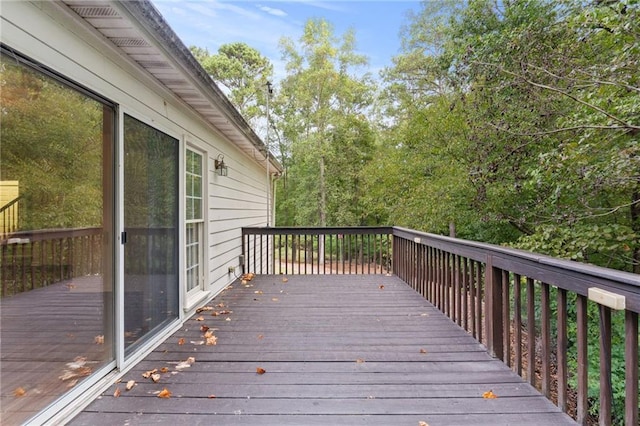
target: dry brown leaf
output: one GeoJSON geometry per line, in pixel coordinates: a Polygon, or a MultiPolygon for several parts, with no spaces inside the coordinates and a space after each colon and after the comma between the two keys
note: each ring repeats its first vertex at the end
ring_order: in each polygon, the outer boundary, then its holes
{"type": "Polygon", "coordinates": [[[264,337],[264,335],[260,334],[257,336],[258,340],[262,340],[264,337]]]}
{"type": "Polygon", "coordinates": [[[209,328],[209,327],[203,324],[204,325],[201,325],[200,330],[201,332],[205,332],[210,329],[209,328]]]}
{"type": "Polygon", "coordinates": [[[275,297],[274,296],[271,300],[275,302],[278,302],[279,300],[279,299],[275,297]]]}
{"type": "Polygon", "coordinates": [[[215,305],[219,308],[224,308],[225,306],[224,302],[222,302],[217,305],[215,305]]]}
{"type": "Polygon", "coordinates": [[[233,311],[229,310],[222,310],[217,313],[220,315],[227,315],[233,313],[233,311]]]}
{"type": "Polygon", "coordinates": [[[169,372],[169,368],[167,367],[162,367],[160,370],[161,373],[165,373],[169,372]]]}
{"type": "Polygon", "coordinates": [[[499,397],[491,390],[487,391],[482,394],[483,398],[488,399],[494,399],[499,397]]]}
{"type": "Polygon", "coordinates": [[[215,399],[216,397],[216,395],[212,394],[207,396],[209,397],[207,398],[211,399],[215,399]]]}
{"type": "Polygon", "coordinates": [[[206,345],[216,345],[217,343],[217,337],[212,335],[212,336],[206,338],[206,345]]]}
{"type": "Polygon", "coordinates": [[[228,317],[224,320],[227,321],[228,321],[228,322],[232,320],[230,319],[232,318],[228,317]]]}
{"type": "Polygon", "coordinates": [[[420,348],[420,353],[422,354],[426,354],[427,352],[427,350],[423,348],[421,350],[420,348]]]}
{"type": "Polygon", "coordinates": [[[379,284],[379,289],[381,289],[381,290],[385,288],[385,286],[381,284],[380,286],[379,284]]]}
{"type": "Polygon", "coordinates": [[[204,307],[197,308],[195,312],[198,314],[205,311],[210,311],[214,309],[213,307],[208,306],[204,306],[204,307]]]}
{"type": "Polygon", "coordinates": [[[204,339],[199,341],[190,341],[191,344],[199,346],[200,345],[204,345],[205,343],[204,339]]]}
{"type": "Polygon", "coordinates": [[[282,280],[283,284],[284,283],[288,282],[288,278],[287,277],[283,277],[282,280]]]}
{"type": "Polygon", "coordinates": [[[211,316],[215,316],[213,317],[220,315],[218,312],[215,311],[211,313],[211,316]]]}
{"type": "Polygon", "coordinates": [[[261,367],[257,367],[256,372],[257,374],[261,375],[266,373],[266,370],[265,369],[261,367]]]}
{"type": "Polygon", "coordinates": [[[357,360],[356,358],[356,363],[364,363],[367,361],[363,360],[365,359],[359,358],[357,360]]]}
{"type": "Polygon", "coordinates": [[[171,392],[166,388],[165,388],[159,393],[158,393],[157,397],[160,398],[164,398],[166,399],[171,397],[171,392]]]}
{"type": "Polygon", "coordinates": [[[126,389],[128,391],[132,389],[135,385],[137,383],[133,380],[129,380],[126,384],[125,390],[126,389]]]}
{"type": "Polygon", "coordinates": [[[155,383],[156,383],[160,380],[161,376],[160,374],[152,374],[151,376],[151,380],[155,383]]]}
{"type": "Polygon", "coordinates": [[[196,318],[196,321],[204,321],[204,317],[202,316],[200,316],[196,318]]]}
{"type": "Polygon", "coordinates": [[[256,294],[263,294],[263,291],[261,290],[257,290],[253,292],[256,294]]]}
{"type": "Polygon", "coordinates": [[[78,379],[74,379],[74,380],[69,381],[66,386],[68,388],[72,388],[78,383],[78,379]]]}
{"type": "Polygon", "coordinates": [[[185,340],[184,338],[180,338],[178,341],[178,345],[183,345],[185,344],[185,340]]]}
{"type": "Polygon", "coordinates": [[[120,387],[117,387],[114,392],[113,396],[116,398],[118,398],[121,394],[121,392],[120,387]]]}
{"type": "Polygon", "coordinates": [[[99,344],[104,344],[104,335],[98,335],[94,337],[94,343],[99,344]]]}
{"type": "Polygon", "coordinates": [[[26,395],[26,391],[21,387],[19,387],[14,390],[14,396],[17,397],[21,397],[26,395]]]}
{"type": "Polygon", "coordinates": [[[427,422],[421,421],[419,421],[418,426],[429,426],[427,422]]]}
{"type": "Polygon", "coordinates": [[[147,371],[142,374],[142,377],[146,379],[147,378],[151,377],[151,375],[157,373],[158,369],[155,369],[147,371]]]}

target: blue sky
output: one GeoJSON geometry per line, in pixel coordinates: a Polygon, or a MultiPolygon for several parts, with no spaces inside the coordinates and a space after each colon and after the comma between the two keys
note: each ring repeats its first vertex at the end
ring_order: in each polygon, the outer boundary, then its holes
{"type": "Polygon", "coordinates": [[[335,34],[340,36],[350,27],[355,29],[358,52],[369,57],[369,71],[375,75],[384,67],[391,64],[391,58],[398,53],[400,46],[400,30],[402,25],[407,23],[406,15],[408,10],[419,11],[420,5],[419,0],[387,0],[383,1],[337,0],[320,1],[310,0],[269,0],[265,1],[241,0],[226,1],[220,0],[151,0],[186,46],[194,45],[207,49],[214,54],[223,43],[244,42],[269,58],[274,65],[277,80],[284,76],[284,68],[278,43],[283,36],[298,40],[307,18],[323,18],[334,24],[335,34]]]}

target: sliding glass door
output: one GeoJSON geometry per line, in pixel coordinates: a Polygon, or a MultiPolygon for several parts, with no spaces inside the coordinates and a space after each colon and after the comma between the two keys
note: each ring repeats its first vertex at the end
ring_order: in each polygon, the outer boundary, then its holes
{"type": "Polygon", "coordinates": [[[146,341],[179,316],[178,281],[179,274],[178,265],[178,160],[179,144],[177,140],[140,121],[125,114],[124,119],[124,233],[122,237],[124,242],[124,323],[125,355],[129,354],[140,344],[146,341]]]}

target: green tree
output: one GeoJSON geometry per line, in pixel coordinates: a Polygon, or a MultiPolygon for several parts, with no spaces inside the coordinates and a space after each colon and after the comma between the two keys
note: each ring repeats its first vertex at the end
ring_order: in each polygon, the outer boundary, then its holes
{"type": "Polygon", "coordinates": [[[190,49],[192,53],[217,84],[219,84],[228,96],[230,100],[248,122],[256,125],[256,118],[264,116],[264,109],[266,101],[266,85],[273,75],[273,67],[268,58],[264,57],[260,52],[244,43],[238,42],[221,45],[215,55],[210,54],[207,49],[191,46],[190,49]]]}
{"type": "Polygon", "coordinates": [[[337,223],[354,225],[346,222],[356,219],[353,212],[347,214],[342,202],[354,201],[352,190],[363,161],[367,159],[372,148],[370,128],[365,113],[372,101],[372,88],[369,75],[357,75],[358,68],[366,64],[366,58],[355,53],[355,34],[350,30],[340,38],[336,37],[331,24],[322,19],[308,20],[298,42],[285,38],[281,40],[281,46],[286,62],[287,75],[283,81],[274,102],[274,115],[277,121],[279,139],[288,142],[280,146],[287,150],[281,152],[287,169],[280,198],[281,202],[279,216],[286,218],[287,224],[324,225],[337,223]],[[348,158],[347,154],[357,152],[357,158],[348,158]]]}

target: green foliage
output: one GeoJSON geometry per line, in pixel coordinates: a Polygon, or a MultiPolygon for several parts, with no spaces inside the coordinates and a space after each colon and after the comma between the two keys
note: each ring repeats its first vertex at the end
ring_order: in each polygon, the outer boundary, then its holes
{"type": "Polygon", "coordinates": [[[24,200],[24,209],[20,212],[22,229],[39,229],[87,227],[102,225],[102,201],[103,105],[42,75],[38,74],[2,57],[0,79],[2,86],[2,120],[0,128],[0,135],[2,150],[0,173],[0,180],[17,180],[24,200]]]}
{"type": "Polygon", "coordinates": [[[273,67],[268,58],[264,57],[260,52],[244,43],[237,42],[221,45],[217,54],[212,55],[205,49],[193,46],[190,47],[191,52],[216,82],[223,87],[230,100],[248,122],[253,123],[257,117],[264,117],[266,100],[267,82],[273,75],[273,67]]]}

